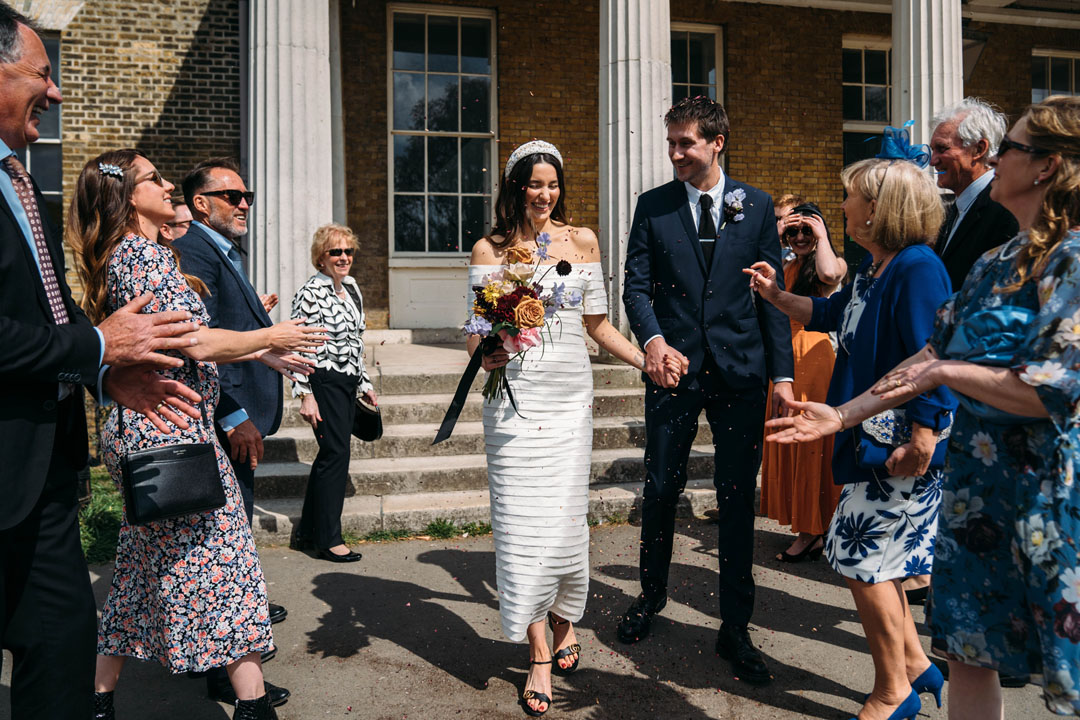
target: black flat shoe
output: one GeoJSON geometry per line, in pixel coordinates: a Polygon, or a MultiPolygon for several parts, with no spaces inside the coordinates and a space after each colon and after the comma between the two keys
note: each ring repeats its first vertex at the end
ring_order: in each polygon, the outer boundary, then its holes
{"type": "Polygon", "coordinates": [[[660,612],[665,606],[667,601],[666,594],[654,599],[641,594],[635,600],[623,615],[617,629],[617,637],[621,642],[629,644],[635,643],[645,638],[649,633],[653,616],[660,612]]]}
{"type": "Polygon", "coordinates": [[[288,617],[288,612],[286,608],[280,605],[270,603],[268,604],[269,612],[269,619],[272,625],[283,621],[288,617]]]}
{"type": "Polygon", "coordinates": [[[98,692],[94,691],[94,720],[115,720],[114,706],[113,703],[114,694],[112,691],[106,692],[98,692]]]}
{"type": "Polygon", "coordinates": [[[317,551],[317,557],[333,562],[340,563],[349,563],[358,561],[363,557],[360,553],[349,550],[349,552],[343,555],[336,554],[327,549],[321,549],[317,551]]]}
{"type": "Polygon", "coordinates": [[[746,628],[735,630],[728,629],[722,626],[718,633],[715,650],[717,654],[729,662],[737,678],[754,685],[763,685],[771,682],[771,676],[760,651],[753,645],[746,628]]]}
{"type": "Polygon", "coordinates": [[[824,545],[823,536],[817,536],[798,553],[794,554],[788,553],[786,549],[776,556],[777,561],[787,563],[797,563],[807,559],[812,561],[820,558],[824,550],[824,545]]]}
{"type": "MultiPolygon", "coordinates": [[[[551,708],[552,702],[549,696],[543,693],[526,689],[522,694],[519,703],[528,715],[534,717],[539,717],[545,714],[547,710],[551,708]],[[528,705],[528,701],[534,699],[547,705],[544,710],[535,710],[528,705]]],[[[530,660],[530,665],[535,665],[552,664],[552,660],[544,661],[534,661],[530,660]]]]}
{"type": "MultiPolygon", "coordinates": [[[[231,684],[227,683],[211,687],[208,682],[208,696],[211,700],[231,705],[237,705],[237,697],[231,684]]],[[[265,694],[264,696],[271,707],[281,706],[287,702],[291,695],[289,690],[264,681],[265,694]]]]}
{"type": "MultiPolygon", "coordinates": [[[[581,657],[581,646],[577,642],[556,651],[553,656],[553,671],[556,671],[563,675],[569,675],[575,672],[578,668],[581,657]],[[559,665],[558,661],[576,654],[577,656],[572,665],[568,667],[564,668],[559,665]]],[[[549,626],[554,634],[555,625],[561,625],[568,624],[569,620],[556,620],[553,614],[549,612],[548,617],[549,626]]]]}

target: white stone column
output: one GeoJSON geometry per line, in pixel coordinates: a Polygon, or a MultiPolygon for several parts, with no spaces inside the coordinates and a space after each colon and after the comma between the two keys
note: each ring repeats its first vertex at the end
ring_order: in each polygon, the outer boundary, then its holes
{"type": "Polygon", "coordinates": [[[934,112],[963,98],[963,67],[961,9],[961,0],[892,0],[892,28],[893,124],[898,126],[909,120],[915,121],[912,131],[912,143],[928,143],[933,129],[930,125],[934,112]]]}
{"type": "Polygon", "coordinates": [[[249,5],[249,58],[250,78],[248,95],[250,124],[249,151],[249,185],[256,194],[249,239],[251,279],[258,293],[277,292],[281,302],[272,316],[277,319],[287,318],[294,291],[313,273],[309,249],[314,229],[333,220],[334,201],[329,2],[325,0],[260,0],[249,5]]]}
{"type": "Polygon", "coordinates": [[[609,318],[624,334],[629,331],[621,299],[625,248],[637,197],[643,192],[672,179],[672,169],[667,157],[663,116],[671,104],[670,13],[668,0],[601,0],[600,7],[600,214],[599,236],[609,282],[609,318]]]}

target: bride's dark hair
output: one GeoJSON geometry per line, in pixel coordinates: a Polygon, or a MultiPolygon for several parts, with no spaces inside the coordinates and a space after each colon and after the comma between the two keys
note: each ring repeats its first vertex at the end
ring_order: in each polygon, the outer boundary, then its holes
{"type": "Polygon", "coordinates": [[[528,226],[528,221],[525,208],[525,192],[531,179],[533,167],[539,163],[545,163],[555,167],[560,193],[549,217],[558,222],[566,224],[565,205],[566,188],[562,165],[556,157],[545,153],[536,153],[524,157],[514,165],[509,176],[501,185],[495,202],[495,223],[488,238],[494,247],[501,248],[505,247],[528,226]],[[495,242],[493,238],[500,235],[505,239],[500,243],[495,242]]]}

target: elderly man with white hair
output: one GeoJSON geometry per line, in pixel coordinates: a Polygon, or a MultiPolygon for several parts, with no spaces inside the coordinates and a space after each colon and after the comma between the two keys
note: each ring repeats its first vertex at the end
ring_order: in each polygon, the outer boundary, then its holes
{"type": "Polygon", "coordinates": [[[980,99],[968,97],[938,113],[934,119],[935,128],[930,142],[931,164],[938,172],[938,185],[955,193],[955,202],[948,210],[936,243],[936,251],[945,265],[955,290],[959,290],[970,268],[982,254],[1012,238],[1018,231],[1017,221],[1004,207],[990,199],[990,186],[994,173],[988,162],[997,152],[1007,126],[1005,116],[980,99]]]}

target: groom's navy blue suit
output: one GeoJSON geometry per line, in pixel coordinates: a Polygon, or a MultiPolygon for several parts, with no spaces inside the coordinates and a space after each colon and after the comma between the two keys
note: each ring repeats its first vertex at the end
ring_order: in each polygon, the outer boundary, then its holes
{"type": "MultiPolygon", "coordinates": [[[[745,193],[742,221],[729,220],[719,232],[710,266],[706,265],[684,183],[673,181],[643,194],[638,200],[628,242],[623,299],[632,330],[642,345],[658,335],[689,359],[689,372],[675,389],[663,389],[646,378],[646,463],[640,568],[643,593],[654,598],[666,594],[676,505],[686,483],[687,462],[702,409],[706,411],[716,449],[714,481],[719,509],[719,600],[723,624],[744,629],[752,614],[754,595],[752,569],[754,494],[760,461],[768,379],[793,377],[790,322],[775,306],[754,298],[742,269],[764,260],[777,270],[777,281],[782,283],[781,255],[771,196],[762,191],[725,177],[724,195],[740,187],[745,193]]],[[[722,208],[718,227],[725,222],[722,208]]]]}

